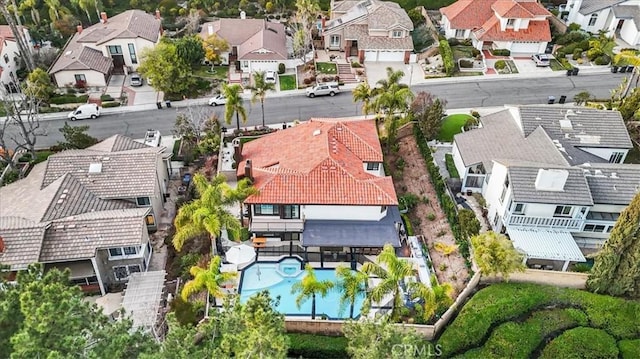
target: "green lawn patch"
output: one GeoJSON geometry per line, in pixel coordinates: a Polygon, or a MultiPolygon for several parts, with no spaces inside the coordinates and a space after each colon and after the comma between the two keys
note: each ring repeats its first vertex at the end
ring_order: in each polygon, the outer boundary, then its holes
{"type": "Polygon", "coordinates": [[[229,66],[216,66],[212,67],[208,65],[202,65],[194,70],[194,75],[198,77],[209,78],[214,79],[227,79],[228,77],[229,66]]]}
{"type": "Polygon", "coordinates": [[[316,70],[321,73],[326,74],[331,74],[336,75],[337,73],[337,67],[335,63],[321,62],[317,62],[316,65],[316,70]]]}
{"type": "Polygon", "coordinates": [[[473,50],[476,49],[472,46],[458,45],[454,46],[451,46],[452,51],[454,56],[454,58],[456,61],[462,58],[473,58],[473,50]]]}
{"type": "Polygon", "coordinates": [[[348,340],[344,337],[334,337],[310,334],[294,333],[288,333],[287,335],[290,341],[290,346],[288,352],[288,356],[294,358],[316,359],[325,358],[347,358],[349,357],[346,351],[348,340]]]}
{"type": "MultiPolygon", "coordinates": [[[[583,344],[575,342],[575,335],[566,336],[566,343],[561,339],[562,335],[552,341],[559,341],[550,348],[542,348],[542,353],[547,349],[551,357],[560,358],[564,357],[589,358],[611,357],[611,337],[615,346],[615,340],[640,339],[640,303],[577,290],[530,284],[500,283],[481,290],[472,297],[462,309],[456,320],[447,327],[438,342],[444,352],[443,357],[464,353],[463,357],[491,356],[496,357],[530,357],[535,343],[544,344],[547,335],[556,328],[561,330],[575,325],[597,329],[606,335],[596,334],[593,341],[603,346],[602,352],[596,351],[590,356],[577,355],[571,356],[563,355],[565,346],[574,348],[583,344]],[[511,355],[493,355],[493,353],[515,353],[511,355]],[[516,350],[523,353],[527,351],[526,355],[516,355],[516,350]],[[544,310],[549,308],[561,308],[554,311],[544,310]],[[542,321],[546,327],[540,327],[542,321]]],[[[626,344],[632,349],[634,344],[626,344]]]]}
{"type": "Polygon", "coordinates": [[[553,71],[565,71],[566,69],[562,63],[561,63],[556,59],[551,59],[550,62],[550,67],[552,70],[553,71]]]}
{"type": "Polygon", "coordinates": [[[23,156],[19,159],[19,162],[33,162],[34,165],[43,162],[47,160],[49,156],[53,154],[54,152],[50,150],[37,150],[39,151],[35,151],[35,160],[31,161],[31,155],[28,153],[23,156]]]}
{"type": "Polygon", "coordinates": [[[293,90],[297,88],[296,83],[296,76],[294,75],[279,75],[279,80],[280,90],[282,91],[293,90]]]}
{"type": "Polygon", "coordinates": [[[468,119],[473,119],[473,117],[467,114],[454,114],[448,116],[444,118],[442,126],[438,135],[437,139],[442,142],[452,142],[454,135],[462,132],[462,128],[466,123],[468,119]]]}
{"type": "Polygon", "coordinates": [[[174,141],[174,143],[172,151],[173,155],[172,154],[172,159],[178,161],[180,145],[181,145],[182,139],[178,139],[174,141]]]}
{"type": "Polygon", "coordinates": [[[460,178],[460,177],[454,162],[453,155],[448,153],[446,154],[445,155],[445,159],[446,167],[449,173],[451,179],[452,178],[460,178]]]}
{"type": "Polygon", "coordinates": [[[550,342],[542,352],[541,359],[574,358],[588,358],[592,359],[599,358],[605,359],[610,358],[617,358],[619,353],[615,339],[604,330],[585,327],[580,327],[565,332],[550,342]]]}
{"type": "Polygon", "coordinates": [[[635,340],[621,340],[618,344],[622,358],[625,359],[635,359],[640,358],[640,338],[635,340]]]}

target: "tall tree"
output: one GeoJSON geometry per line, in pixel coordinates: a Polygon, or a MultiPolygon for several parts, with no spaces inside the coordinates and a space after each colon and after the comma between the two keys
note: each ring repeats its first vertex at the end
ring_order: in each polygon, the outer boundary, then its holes
{"type": "Polygon", "coordinates": [[[410,106],[410,110],[421,131],[428,140],[435,139],[441,128],[444,115],[444,109],[445,101],[435,97],[430,92],[421,91],[416,96],[410,106]]]}
{"type": "Polygon", "coordinates": [[[151,86],[158,91],[171,94],[178,94],[183,95],[189,92],[195,82],[190,65],[179,56],[176,45],[165,41],[162,41],[154,47],[143,51],[141,55],[142,60],[137,70],[147,78],[152,79],[151,86]]]}
{"type": "Polygon", "coordinates": [[[88,131],[89,127],[88,125],[80,126],[70,126],[66,121],[63,127],[58,130],[63,134],[64,142],[58,142],[58,146],[62,149],[66,150],[71,149],[84,149],[98,143],[98,139],[87,134],[86,131],[88,131]]]}
{"type": "Polygon", "coordinates": [[[237,84],[230,85],[226,84],[223,84],[222,92],[225,97],[227,101],[225,105],[225,122],[229,125],[231,124],[231,120],[234,114],[236,118],[237,130],[240,131],[240,120],[242,117],[242,123],[246,123],[247,119],[247,115],[246,110],[244,107],[244,101],[241,95],[242,93],[242,87],[237,84]]]}
{"type": "Polygon", "coordinates": [[[141,356],[140,359],[173,359],[196,358],[212,358],[216,343],[212,340],[207,340],[214,335],[216,322],[212,320],[203,322],[197,326],[191,324],[182,326],[176,318],[176,313],[171,312],[166,315],[167,331],[165,338],[160,344],[160,348],[157,352],[141,356]]]}
{"type": "Polygon", "coordinates": [[[24,60],[26,68],[28,72],[34,71],[35,67],[31,50],[31,46],[27,42],[20,26],[16,24],[16,19],[11,15],[9,11],[9,6],[12,4],[7,0],[0,0],[0,12],[9,26],[13,34],[19,49],[21,55],[24,60]]]}
{"type": "Polygon", "coordinates": [[[476,235],[478,235],[481,229],[481,225],[474,211],[467,209],[461,209],[458,214],[458,219],[462,233],[465,238],[470,238],[476,235]]]}
{"type": "Polygon", "coordinates": [[[316,309],[316,296],[319,295],[323,298],[327,295],[330,290],[334,287],[334,283],[328,280],[318,280],[313,268],[309,263],[305,267],[305,274],[301,281],[295,282],[290,289],[292,294],[298,293],[296,300],[296,304],[298,308],[307,300],[311,297],[312,305],[311,315],[312,319],[315,319],[316,309]]]}
{"type": "Polygon", "coordinates": [[[201,64],[205,57],[205,51],[203,47],[203,43],[202,38],[198,35],[190,35],[175,40],[174,43],[176,47],[176,52],[179,58],[180,58],[193,68],[201,64]]]}
{"type": "Polygon", "coordinates": [[[44,104],[48,104],[49,101],[54,92],[54,87],[52,83],[49,75],[46,71],[41,68],[37,68],[28,74],[26,84],[23,90],[26,96],[30,96],[44,104]]]}
{"type": "Polygon", "coordinates": [[[206,268],[197,265],[190,268],[190,272],[193,278],[185,284],[181,292],[182,299],[186,301],[194,294],[207,290],[209,295],[213,297],[213,305],[216,306],[216,298],[226,296],[226,292],[222,288],[223,284],[232,280],[236,277],[236,273],[221,272],[221,265],[222,261],[220,257],[216,255],[209,262],[206,268]]]}
{"type": "Polygon", "coordinates": [[[228,42],[224,39],[220,37],[215,34],[212,34],[205,39],[202,44],[203,48],[205,52],[205,58],[212,64],[212,70],[215,64],[221,62],[220,55],[224,52],[229,51],[229,46],[228,42]]]}
{"type": "Polygon", "coordinates": [[[370,307],[371,302],[380,302],[388,295],[392,295],[392,305],[391,316],[393,320],[397,320],[400,314],[400,310],[404,307],[403,296],[400,287],[400,283],[406,277],[413,275],[413,266],[409,261],[397,257],[394,247],[387,243],[375,262],[368,262],[363,265],[362,270],[365,274],[377,276],[380,280],[378,284],[370,290],[365,300],[366,308],[370,307]]]}
{"type": "Polygon", "coordinates": [[[366,81],[361,83],[354,89],[352,93],[354,102],[358,102],[358,101],[362,102],[362,112],[365,116],[365,120],[369,113],[373,110],[372,106],[372,102],[375,95],[374,91],[366,81]]]}
{"type": "Polygon", "coordinates": [[[235,189],[229,186],[224,175],[220,174],[210,182],[201,174],[197,174],[192,178],[198,197],[180,208],[174,221],[176,229],[172,242],[176,250],[180,251],[187,240],[203,235],[208,235],[212,242],[212,251],[216,251],[215,239],[219,237],[222,229],[225,228],[233,234],[234,238],[238,238],[241,225],[240,221],[232,214],[228,212],[227,208],[232,205],[243,201],[249,196],[258,192],[251,186],[248,179],[239,180],[235,189]]]}
{"type": "Polygon", "coordinates": [[[347,321],[343,327],[344,334],[348,341],[347,351],[352,359],[390,358],[391,359],[413,359],[438,356],[438,352],[430,347],[428,342],[422,337],[414,331],[399,327],[387,318],[383,318],[373,320],[369,319],[354,321],[347,321]]]}
{"type": "Polygon", "coordinates": [[[625,210],[621,213],[603,248],[598,253],[595,259],[595,263],[587,283],[589,290],[598,293],[603,293],[616,296],[626,296],[640,298],[640,194],[636,194],[625,210]]]}
{"type": "Polygon", "coordinates": [[[348,267],[342,265],[336,268],[336,275],[338,279],[337,286],[341,293],[340,300],[340,312],[343,312],[347,304],[349,304],[349,318],[354,318],[354,309],[356,300],[362,295],[366,294],[369,276],[365,273],[360,271],[353,271],[348,267]]]}
{"type": "Polygon", "coordinates": [[[512,243],[505,235],[491,231],[487,231],[471,238],[471,242],[473,249],[473,256],[475,261],[483,274],[488,276],[501,275],[507,282],[511,273],[524,271],[523,255],[514,248],[512,243]]]}
{"type": "Polygon", "coordinates": [[[318,0],[296,0],[295,4],[296,8],[295,21],[298,25],[298,36],[303,45],[302,54],[303,59],[309,49],[315,52],[313,44],[313,32],[316,28],[317,18],[321,11],[318,0]]]}
{"type": "Polygon", "coordinates": [[[398,81],[404,76],[404,72],[400,70],[395,71],[390,67],[386,67],[387,77],[378,81],[374,93],[375,94],[374,107],[377,113],[384,112],[385,116],[385,126],[387,134],[387,142],[388,146],[395,142],[395,138],[397,133],[399,119],[398,114],[407,114],[409,102],[413,101],[414,95],[406,84],[402,84],[398,81]]]}
{"type": "Polygon", "coordinates": [[[262,115],[262,127],[265,127],[264,102],[268,91],[275,91],[276,87],[275,83],[270,82],[266,82],[265,77],[265,71],[258,71],[254,73],[254,85],[247,88],[252,92],[252,97],[251,99],[252,103],[259,100],[261,105],[262,115]]]}
{"type": "Polygon", "coordinates": [[[408,290],[410,298],[414,300],[418,300],[418,305],[422,305],[422,309],[418,314],[422,315],[421,322],[424,323],[428,323],[435,315],[439,315],[445,312],[453,302],[454,287],[449,283],[445,283],[439,284],[434,273],[430,279],[430,285],[418,281],[409,283],[408,290]]]}

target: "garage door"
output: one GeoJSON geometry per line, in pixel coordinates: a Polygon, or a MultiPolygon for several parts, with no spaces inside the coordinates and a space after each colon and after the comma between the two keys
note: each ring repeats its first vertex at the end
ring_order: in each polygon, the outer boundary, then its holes
{"type": "Polygon", "coordinates": [[[400,51],[380,51],[378,57],[378,61],[381,62],[400,62],[404,61],[404,52],[400,51]]]}
{"type": "Polygon", "coordinates": [[[513,42],[511,48],[511,52],[514,53],[519,54],[517,53],[533,54],[538,53],[539,47],[540,46],[538,42],[513,42]]]}
{"type": "Polygon", "coordinates": [[[377,60],[378,51],[365,51],[365,61],[372,62],[376,62],[377,60]]]}

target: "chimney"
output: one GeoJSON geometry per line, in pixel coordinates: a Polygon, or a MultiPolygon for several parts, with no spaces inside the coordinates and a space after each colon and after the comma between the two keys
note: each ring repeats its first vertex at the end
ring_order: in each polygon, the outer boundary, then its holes
{"type": "Polygon", "coordinates": [[[2,254],[5,250],[5,244],[3,239],[4,238],[0,236],[0,254],[2,254]]]}
{"type": "Polygon", "coordinates": [[[107,22],[107,16],[106,12],[101,12],[100,17],[101,15],[101,22],[104,24],[108,23],[107,22]]]}
{"type": "Polygon", "coordinates": [[[245,178],[249,178],[249,180],[253,181],[252,170],[251,160],[247,159],[246,161],[244,175],[245,178]]]}
{"type": "Polygon", "coordinates": [[[83,26],[81,25],[77,25],[77,33],[80,34],[81,34],[83,30],[83,26]]]}
{"type": "Polygon", "coordinates": [[[158,9],[155,10],[155,15],[156,19],[161,20],[161,17],[160,10],[158,9]]]}

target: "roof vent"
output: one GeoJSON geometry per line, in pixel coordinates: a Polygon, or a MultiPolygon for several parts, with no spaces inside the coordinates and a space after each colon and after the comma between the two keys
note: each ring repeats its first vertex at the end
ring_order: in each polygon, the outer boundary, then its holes
{"type": "Polygon", "coordinates": [[[71,224],[66,227],[70,229],[76,228],[76,224],[71,224]]]}
{"type": "Polygon", "coordinates": [[[573,129],[573,127],[571,121],[567,119],[563,119],[565,120],[559,120],[561,129],[569,131],[573,129]]]}
{"type": "Polygon", "coordinates": [[[109,161],[110,159],[110,157],[106,157],[106,156],[102,158],[102,161],[109,161]]]}
{"type": "Polygon", "coordinates": [[[64,199],[60,199],[55,203],[60,204],[62,204],[64,201],[64,199]]]}
{"type": "Polygon", "coordinates": [[[89,166],[89,173],[101,173],[102,167],[102,163],[91,163],[89,166]]]}
{"type": "Polygon", "coordinates": [[[318,129],[313,132],[313,136],[317,136],[321,134],[321,130],[319,129],[318,129]]]}
{"type": "Polygon", "coordinates": [[[61,225],[57,225],[55,229],[58,230],[64,230],[65,227],[62,223],[61,225]]]}
{"type": "Polygon", "coordinates": [[[67,189],[65,189],[61,192],[64,194],[68,193],[70,191],[67,189]]]}
{"type": "Polygon", "coordinates": [[[572,109],[568,109],[565,115],[565,119],[568,116],[575,116],[576,114],[572,109]]]}
{"type": "Polygon", "coordinates": [[[539,169],[535,182],[535,189],[541,191],[554,191],[558,192],[563,190],[569,174],[568,170],[558,169],[539,169]]]}
{"type": "Polygon", "coordinates": [[[614,191],[617,191],[617,188],[615,184],[613,186],[614,191]]]}
{"type": "Polygon", "coordinates": [[[543,119],[540,117],[535,117],[535,120],[540,121],[543,119]]]}
{"type": "Polygon", "coordinates": [[[604,176],[603,172],[600,170],[597,169],[593,172],[595,172],[595,176],[604,176]]]}
{"type": "Polygon", "coordinates": [[[618,177],[616,172],[612,172],[610,176],[610,178],[611,178],[615,179],[620,178],[618,177]]]}

